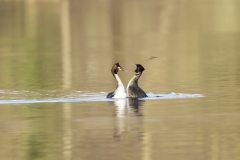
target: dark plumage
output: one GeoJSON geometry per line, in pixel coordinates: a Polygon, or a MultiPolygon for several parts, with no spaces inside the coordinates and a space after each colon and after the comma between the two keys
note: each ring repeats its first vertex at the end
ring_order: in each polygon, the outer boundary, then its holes
{"type": "Polygon", "coordinates": [[[135,64],[136,68],[134,77],[129,81],[127,88],[127,95],[128,97],[141,98],[147,97],[146,93],[138,86],[138,80],[142,74],[143,71],[145,70],[141,64],[135,64]]]}
{"type": "Polygon", "coordinates": [[[114,97],[114,92],[110,92],[110,94],[109,92],[106,98],[110,98],[114,97]]]}

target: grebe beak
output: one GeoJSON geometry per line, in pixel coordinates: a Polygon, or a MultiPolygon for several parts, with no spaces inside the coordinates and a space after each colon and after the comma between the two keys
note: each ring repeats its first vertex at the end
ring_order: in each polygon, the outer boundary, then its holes
{"type": "Polygon", "coordinates": [[[119,67],[119,70],[127,72],[127,70],[123,69],[125,68],[119,67]]]}

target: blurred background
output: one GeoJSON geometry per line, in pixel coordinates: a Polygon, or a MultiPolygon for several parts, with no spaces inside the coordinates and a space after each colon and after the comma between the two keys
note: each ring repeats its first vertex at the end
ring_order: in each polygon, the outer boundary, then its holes
{"type": "Polygon", "coordinates": [[[231,72],[232,78],[239,80],[239,56],[240,42],[239,2],[235,0],[229,1],[202,1],[197,0],[191,1],[186,0],[180,1],[152,0],[147,1],[109,0],[70,0],[20,0],[16,1],[2,0],[0,4],[0,83],[1,88],[27,89],[52,88],[57,89],[65,83],[65,88],[72,88],[80,90],[108,91],[115,83],[110,72],[113,63],[118,62],[131,73],[122,74],[124,83],[128,82],[134,70],[133,63],[140,63],[147,69],[141,79],[142,84],[150,89],[175,87],[194,82],[195,87],[211,85],[216,85],[216,83],[210,83],[214,74],[219,74],[223,72],[231,72]],[[151,61],[143,61],[153,56],[160,57],[151,61]],[[158,83],[152,84],[156,78],[158,83]]]}
{"type": "Polygon", "coordinates": [[[127,102],[128,106],[105,102],[71,103],[51,103],[0,105],[0,159],[101,159],[155,159],[239,159],[240,137],[239,132],[240,96],[240,1],[236,0],[88,0],[0,0],[0,99],[27,99],[43,98],[71,95],[77,97],[80,92],[98,93],[105,96],[109,92],[115,89],[116,83],[110,71],[113,64],[118,61],[122,67],[129,71],[119,73],[125,87],[135,72],[132,63],[140,63],[146,69],[139,81],[139,85],[147,93],[195,93],[204,95],[204,98],[187,100],[161,100],[138,102],[127,102]],[[145,62],[150,56],[159,57],[145,62]]]}

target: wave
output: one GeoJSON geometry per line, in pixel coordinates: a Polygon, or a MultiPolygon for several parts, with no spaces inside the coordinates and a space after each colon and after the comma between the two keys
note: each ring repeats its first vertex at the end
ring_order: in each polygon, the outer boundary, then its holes
{"type": "MultiPolygon", "coordinates": [[[[12,90],[14,91],[8,90],[0,90],[0,104],[12,104],[33,103],[65,103],[82,102],[86,102],[107,101],[116,101],[116,99],[112,99],[106,98],[107,93],[105,92],[99,92],[77,91],[64,92],[58,91],[46,91],[36,92],[24,90],[18,91],[12,90]]],[[[176,93],[172,92],[168,94],[155,94],[150,92],[146,94],[149,96],[145,98],[139,98],[139,100],[168,99],[190,98],[198,98],[205,97],[201,94],[196,94],[180,93],[176,93]]]]}

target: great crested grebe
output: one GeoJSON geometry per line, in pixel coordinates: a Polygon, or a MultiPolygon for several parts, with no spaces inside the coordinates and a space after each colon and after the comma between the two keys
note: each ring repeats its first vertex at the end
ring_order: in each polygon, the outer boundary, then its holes
{"type": "Polygon", "coordinates": [[[138,98],[140,98],[147,97],[146,93],[138,86],[138,80],[142,74],[143,71],[145,70],[141,64],[134,64],[136,67],[135,74],[131,80],[129,82],[126,91],[127,89],[127,97],[138,98]]]}
{"type": "Polygon", "coordinates": [[[127,96],[124,86],[122,82],[117,73],[118,73],[119,70],[123,71],[127,71],[123,69],[119,64],[120,63],[115,63],[112,68],[111,71],[113,75],[117,82],[117,87],[115,91],[113,92],[108,93],[107,98],[126,98],[127,96]]]}

